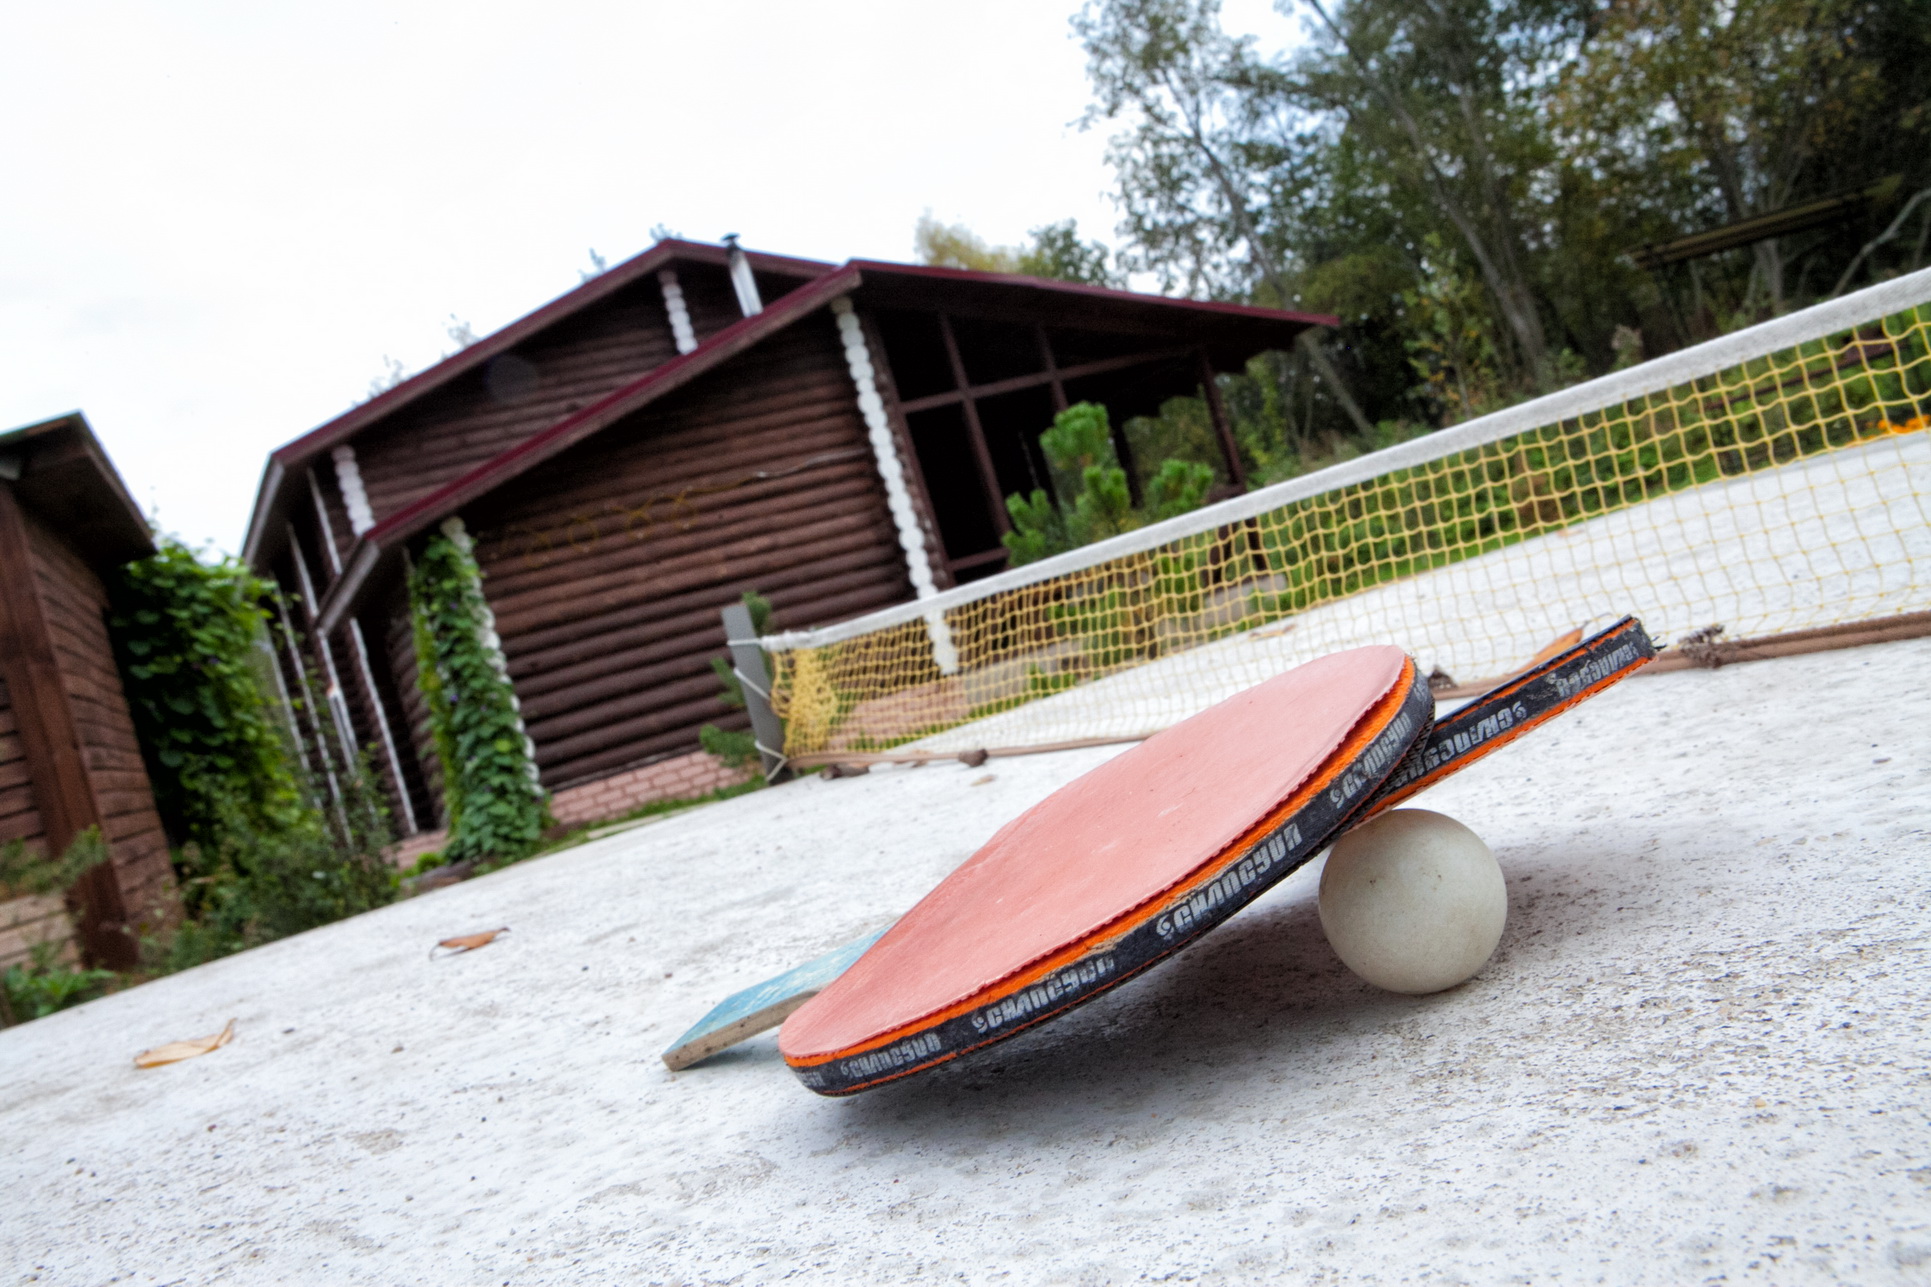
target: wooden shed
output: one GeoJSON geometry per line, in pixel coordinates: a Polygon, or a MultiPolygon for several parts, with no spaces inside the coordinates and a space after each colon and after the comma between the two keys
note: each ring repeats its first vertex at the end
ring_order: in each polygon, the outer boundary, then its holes
{"type": "Polygon", "coordinates": [[[57,855],[88,827],[99,827],[110,855],[68,894],[82,953],[90,963],[124,970],[138,964],[137,930],[171,915],[176,894],[169,854],[107,631],[107,581],[121,565],[154,552],[148,526],[82,415],[76,413],[0,434],[0,840],[20,839],[57,855]]]}
{"type": "MultiPolygon", "coordinates": [[[[416,686],[404,571],[413,548],[453,518],[473,537],[495,626],[542,777],[566,820],[612,814],[648,798],[716,784],[717,767],[697,750],[700,725],[733,723],[708,662],[725,647],[717,611],[749,588],[767,595],[785,628],[836,621],[1000,570],[1006,495],[1052,485],[1036,439],[1058,409],[1084,399],[1106,403],[1119,425],[1177,395],[1206,394],[1221,446],[1226,490],[1245,484],[1212,377],[1331,319],[1001,275],[862,261],[835,265],[669,240],[271,455],[244,555],[284,587],[314,648],[336,717],[314,734],[377,749],[406,829],[434,827],[439,811],[425,710],[416,686]]],[[[1136,486],[1139,476],[1123,436],[1117,444],[1136,486]]]]}

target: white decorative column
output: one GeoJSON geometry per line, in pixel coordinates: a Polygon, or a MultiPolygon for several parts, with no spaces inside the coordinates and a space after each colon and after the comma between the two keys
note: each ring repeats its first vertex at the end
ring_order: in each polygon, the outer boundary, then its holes
{"type": "Polygon", "coordinates": [[[331,454],[336,470],[339,487],[353,534],[358,538],[375,525],[371,506],[352,446],[345,443],[334,448],[331,454]]]}
{"type": "Polygon", "coordinates": [[[287,528],[292,558],[297,573],[309,624],[317,651],[323,664],[323,677],[326,683],[324,698],[334,721],[344,765],[353,767],[357,754],[357,743],[329,639],[314,627],[319,617],[319,601],[299,536],[291,522],[287,528]]]}
{"type": "Polygon", "coordinates": [[[680,355],[693,351],[698,345],[685,299],[678,279],[674,270],[666,268],[659,271],[658,277],[676,348],[680,355]]]}
{"type": "MultiPolygon", "coordinates": [[[[355,648],[361,677],[385,751],[408,837],[421,831],[414,812],[397,745],[374,675],[367,644],[358,618],[349,617],[348,629],[355,648]]],[[[340,493],[355,537],[359,537],[375,524],[351,446],[343,444],[332,451],[340,493]]],[[[339,578],[342,570],[331,522],[313,468],[308,471],[319,524],[324,538],[332,575],[339,578]]],[[[331,683],[337,679],[330,659],[331,683]]],[[[307,577],[305,564],[300,564],[303,578],[307,577]]],[[[294,550],[299,564],[300,546],[294,550]]],[[[320,641],[324,649],[329,648],[326,639],[320,641]]]]}
{"type": "MultiPolygon", "coordinates": [[[[877,467],[886,488],[888,504],[917,598],[930,599],[938,594],[923,531],[913,503],[881,396],[877,392],[875,367],[860,322],[848,297],[840,297],[830,303],[840,334],[849,371],[857,391],[857,401],[866,424],[877,467]]],[[[959,668],[957,651],[942,611],[935,609],[924,614],[935,662],[944,675],[956,674],[959,668]]]]}

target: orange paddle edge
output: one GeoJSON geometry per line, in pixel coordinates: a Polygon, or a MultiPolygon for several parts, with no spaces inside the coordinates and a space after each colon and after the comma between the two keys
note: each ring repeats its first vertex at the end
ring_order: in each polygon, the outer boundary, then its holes
{"type": "Polygon", "coordinates": [[[1060,789],[1010,823],[922,900],[849,970],[785,1021],[780,1052],[804,1083],[821,1094],[849,1094],[935,1066],[1064,1012],[1166,958],[1217,925],[1320,850],[1361,811],[1431,725],[1434,700],[1411,658],[1382,645],[1335,654],[1293,669],[1171,727],[1060,789]]]}

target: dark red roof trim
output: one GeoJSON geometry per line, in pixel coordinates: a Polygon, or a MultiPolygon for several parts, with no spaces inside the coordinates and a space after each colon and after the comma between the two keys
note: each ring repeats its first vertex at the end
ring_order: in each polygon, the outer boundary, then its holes
{"type": "Polygon", "coordinates": [[[379,521],[356,541],[341,577],[328,589],[320,610],[321,629],[332,632],[377,561],[364,548],[376,554],[401,544],[448,514],[599,431],[618,418],[685,383],[859,285],[860,274],[848,265],[784,296],[762,312],[742,319],[710,337],[694,351],[677,357],[518,444],[444,486],[379,521]]]}
{"type": "Polygon", "coordinates": [[[1336,327],[1340,320],[1334,316],[1223,302],[1153,295],[1062,280],[934,266],[854,259],[847,264],[864,272],[975,283],[998,283],[1093,299],[1123,302],[1143,307],[1167,306],[1192,312],[1272,321],[1293,320],[1312,326],[1336,327]]]}
{"type": "MultiPolygon", "coordinates": [[[[445,359],[273,451],[254,505],[243,555],[252,561],[265,531],[265,521],[285,478],[325,451],[430,392],[652,272],[681,260],[726,266],[728,252],[723,246],[666,239],[445,359]]],[[[833,271],[835,264],[761,252],[746,252],[754,269],[811,279],[833,271]]]]}

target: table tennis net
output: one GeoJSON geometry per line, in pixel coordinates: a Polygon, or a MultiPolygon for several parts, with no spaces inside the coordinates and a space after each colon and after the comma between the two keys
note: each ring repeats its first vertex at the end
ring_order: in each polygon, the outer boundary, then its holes
{"type": "Polygon", "coordinates": [[[835,626],[766,637],[787,755],[803,764],[908,746],[939,751],[1048,745],[1149,734],[1284,669],[1340,648],[1393,641],[1441,679],[1462,683],[1511,672],[1563,635],[1635,613],[1661,644],[1700,632],[1736,640],[1931,609],[1931,269],[1410,442],[922,600],[835,626]]]}

